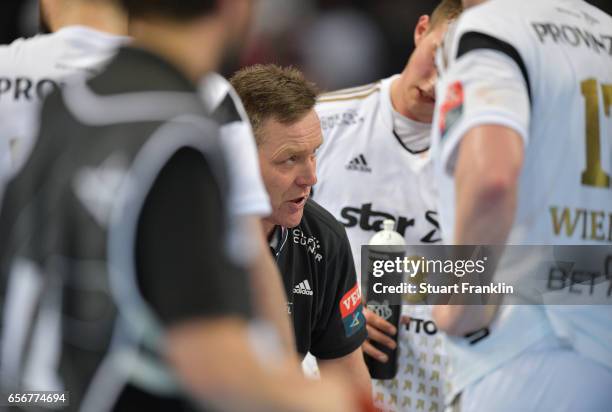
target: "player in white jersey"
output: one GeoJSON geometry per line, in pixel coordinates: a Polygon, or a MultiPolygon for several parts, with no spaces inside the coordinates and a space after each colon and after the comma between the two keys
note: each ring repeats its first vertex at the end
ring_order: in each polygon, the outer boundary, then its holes
{"type": "MultiPolygon", "coordinates": [[[[442,1],[430,18],[422,15],[415,29],[415,50],[403,72],[370,85],[324,94],[319,98],[316,108],[322,123],[324,142],[317,155],[319,179],[314,189],[314,198],[330,211],[346,228],[356,262],[357,274],[361,275],[361,246],[366,245],[375,232],[381,230],[383,219],[396,220],[396,230],[403,236],[408,244],[429,244],[442,241],[438,228],[433,175],[429,154],[431,123],[434,106],[434,86],[436,75],[433,58],[437,45],[441,43],[449,20],[455,19],[461,11],[461,1],[442,1]]],[[[418,305],[412,306],[404,305],[402,314],[409,318],[407,323],[401,325],[398,338],[399,352],[398,374],[394,380],[373,382],[373,394],[377,407],[387,411],[442,411],[446,357],[435,325],[431,319],[431,308],[418,305]]],[[[395,347],[395,343],[387,336],[397,333],[392,325],[370,312],[368,316],[368,339],[395,347]]],[[[387,360],[385,355],[366,342],[363,350],[383,361],[387,360]]]]}
{"type": "MultiPolygon", "coordinates": [[[[612,99],[612,18],[581,0],[501,0],[473,2],[464,0],[464,5],[474,6],[463,13],[437,60],[443,74],[438,87],[439,103],[435,118],[433,155],[440,196],[440,221],[444,240],[456,244],[531,244],[604,245],[612,243],[612,123],[609,116],[612,99]]],[[[433,314],[440,328],[457,337],[487,325],[491,335],[472,347],[458,337],[449,339],[447,348],[453,361],[453,394],[461,410],[520,410],[593,411],[608,410],[612,401],[612,312],[609,306],[438,306],[433,314]]]]}
{"type": "MultiPolygon", "coordinates": [[[[42,0],[41,7],[47,24],[54,33],[40,35],[27,39],[18,39],[9,45],[0,47],[0,145],[2,164],[12,169],[26,157],[30,145],[38,130],[38,115],[41,102],[48,92],[63,85],[66,81],[89,77],[101,70],[120,45],[129,41],[126,15],[114,1],[90,1],[42,0]]],[[[231,207],[236,213],[266,216],[270,211],[269,201],[259,174],[250,172],[258,170],[256,151],[250,127],[237,97],[231,93],[229,83],[219,75],[212,74],[202,82],[202,95],[213,112],[223,104],[236,115],[222,119],[226,138],[221,140],[225,147],[238,160],[234,163],[241,166],[231,168],[232,180],[237,188],[231,207]],[[231,100],[225,103],[226,95],[231,100]],[[237,193],[247,193],[239,197],[237,193]]]]}
{"type": "Polygon", "coordinates": [[[127,32],[127,19],[117,3],[110,1],[91,1],[41,0],[40,5],[45,22],[53,32],[27,39],[19,39],[8,45],[0,47],[0,162],[0,176],[15,170],[24,160],[31,147],[38,128],[38,114],[43,99],[49,92],[65,83],[68,79],[77,76],[89,77],[99,71],[119,46],[127,41],[127,37],[121,35],[127,32]]]}
{"type": "MultiPolygon", "coordinates": [[[[18,39],[9,45],[0,47],[0,149],[10,149],[0,153],[4,164],[11,164],[13,168],[23,161],[38,130],[38,115],[41,102],[48,92],[63,85],[67,81],[90,77],[100,71],[119,46],[129,41],[127,18],[114,0],[102,1],[78,0],[41,0],[41,8],[45,22],[53,32],[26,39],[18,39]]],[[[270,212],[269,200],[259,174],[259,169],[253,135],[240,101],[228,81],[214,72],[202,81],[201,94],[211,112],[218,111],[223,137],[221,141],[225,151],[235,159],[229,171],[232,184],[236,189],[230,193],[230,208],[239,215],[267,216],[270,212]]]]}

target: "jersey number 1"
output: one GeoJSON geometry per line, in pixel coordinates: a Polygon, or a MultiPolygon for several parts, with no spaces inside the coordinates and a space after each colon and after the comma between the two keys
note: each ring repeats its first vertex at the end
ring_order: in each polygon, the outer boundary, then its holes
{"type": "MultiPolygon", "coordinates": [[[[610,176],[603,169],[601,165],[600,126],[598,91],[598,83],[596,79],[590,78],[581,82],[581,90],[586,102],[585,113],[586,119],[586,169],[583,171],[581,181],[583,185],[605,188],[610,187],[610,176]]],[[[612,102],[612,85],[608,84],[601,85],[605,115],[610,118],[610,110],[612,102]]]]}

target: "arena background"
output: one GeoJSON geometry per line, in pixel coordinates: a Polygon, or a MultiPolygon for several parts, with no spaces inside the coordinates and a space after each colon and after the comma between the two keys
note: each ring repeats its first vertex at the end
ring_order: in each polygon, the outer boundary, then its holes
{"type": "MultiPolygon", "coordinates": [[[[329,90],[366,83],[401,71],[413,47],[413,30],[419,15],[430,13],[439,1],[435,0],[259,0],[258,14],[247,46],[241,59],[240,65],[272,62],[284,65],[292,64],[303,70],[309,79],[315,82],[323,89],[329,90]]],[[[18,37],[33,35],[38,29],[38,0],[1,0],[0,5],[0,43],[5,44],[18,37]]],[[[612,0],[590,0],[589,2],[612,14],[612,0]]]]}

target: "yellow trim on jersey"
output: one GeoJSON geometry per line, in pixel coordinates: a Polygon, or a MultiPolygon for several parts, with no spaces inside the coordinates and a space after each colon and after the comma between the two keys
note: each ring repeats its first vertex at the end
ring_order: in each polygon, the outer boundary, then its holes
{"type": "Polygon", "coordinates": [[[321,98],[317,100],[317,103],[324,103],[340,101],[353,100],[363,99],[366,98],[372,94],[380,91],[380,87],[375,87],[374,89],[367,91],[367,93],[349,96],[343,97],[337,97],[331,96],[335,98],[321,98]]]}
{"type": "Polygon", "coordinates": [[[379,81],[365,85],[348,88],[322,93],[320,97],[343,95],[355,94],[367,91],[379,85],[380,81],[379,81]]]}

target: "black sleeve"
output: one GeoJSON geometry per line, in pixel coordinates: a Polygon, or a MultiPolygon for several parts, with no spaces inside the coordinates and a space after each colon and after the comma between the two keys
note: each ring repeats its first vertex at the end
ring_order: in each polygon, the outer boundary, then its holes
{"type": "Polygon", "coordinates": [[[530,80],[526,66],[520,54],[515,47],[508,43],[487,34],[478,32],[471,31],[462,34],[458,44],[457,58],[458,58],[471,51],[480,49],[493,50],[504,54],[516,62],[524,78],[530,102],[532,102],[532,94],[530,84],[530,80]]]}
{"type": "Polygon", "coordinates": [[[336,252],[326,266],[325,274],[326,283],[324,300],[322,310],[314,329],[310,351],[315,357],[322,359],[332,359],[342,357],[351,353],[361,346],[367,335],[359,287],[357,281],[353,258],[348,239],[344,230],[342,229],[344,236],[332,246],[336,252]]]}
{"type": "Polygon", "coordinates": [[[193,149],[184,148],[178,151],[162,169],[147,197],[140,216],[136,244],[136,253],[138,280],[144,299],[148,302],[165,325],[197,317],[211,317],[233,315],[248,317],[251,313],[249,281],[245,273],[230,262],[224,249],[226,232],[224,206],[219,189],[203,154],[193,149]]]}

